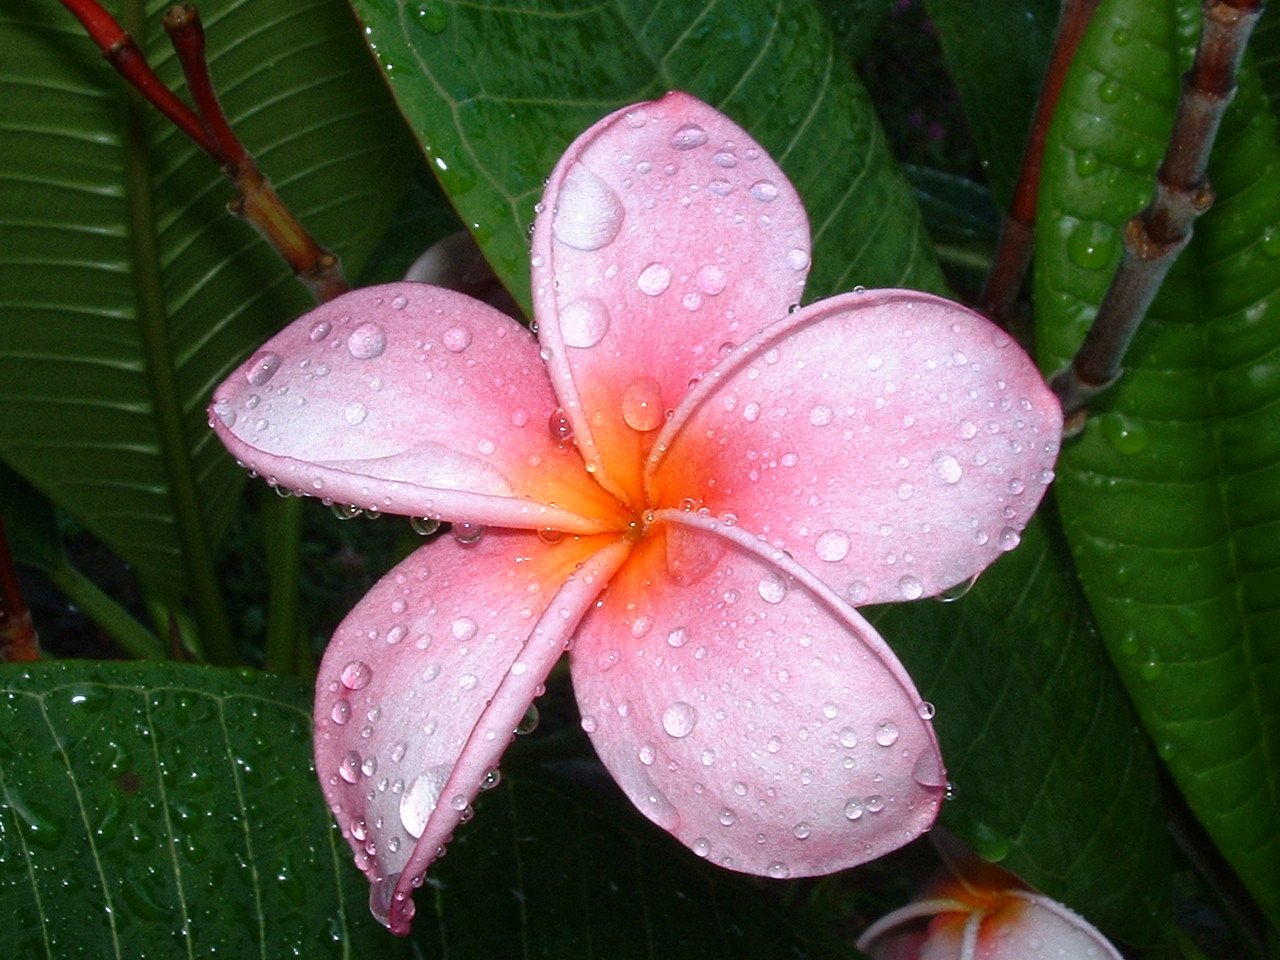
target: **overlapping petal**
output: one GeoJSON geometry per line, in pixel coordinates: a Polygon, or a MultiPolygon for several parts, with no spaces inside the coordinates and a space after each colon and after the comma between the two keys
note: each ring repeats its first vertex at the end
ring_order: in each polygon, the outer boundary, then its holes
{"type": "Polygon", "coordinates": [[[508,316],[463,295],[420,284],[400,283],[354,291],[315,309],[280,332],[217,389],[211,410],[213,426],[232,454],[271,481],[298,492],[378,511],[526,528],[550,527],[591,533],[620,525],[618,506],[587,474],[577,450],[554,437],[549,422],[557,406],[534,339],[508,316]]]}
{"type": "Polygon", "coordinates": [[[672,93],[655,102],[637,105],[606,117],[574,142],[551,175],[533,235],[533,303],[555,388],[575,429],[576,441],[604,484],[634,505],[642,503],[639,469],[644,449],[693,381],[714,365],[723,350],[748,339],[799,301],[810,262],[810,238],[804,208],[782,171],[744,131],[713,108],[683,93],[672,93]]]}
{"type": "Polygon", "coordinates": [[[660,437],[650,465],[653,502],[672,506],[687,497],[716,514],[733,513],[739,523],[791,554],[847,600],[857,604],[914,599],[936,593],[972,577],[1004,551],[1013,548],[1049,483],[1061,433],[1061,408],[1026,355],[989,321],[951,302],[918,292],[886,290],[847,294],[810,305],[769,328],[701,381],[660,437]]]}
{"type": "Polygon", "coordinates": [[[488,531],[475,544],[461,545],[450,536],[417,551],[383,578],[340,625],[326,652],[318,674],[315,713],[316,768],[329,803],[362,868],[373,883],[370,906],[393,931],[406,934],[412,913],[410,893],[457,825],[469,816],[470,804],[496,766],[513,733],[582,616],[630,546],[615,536],[567,537],[551,545],[532,532],[488,531]]]}
{"type": "Polygon", "coordinates": [[[573,680],[585,727],[604,763],[639,809],[697,853],[732,869],[776,877],[829,873],[893,850],[930,827],[943,794],[946,778],[928,715],[907,673],[868,623],[785,557],[761,555],[755,539],[700,515],[668,512],[656,515],[656,524],[579,630],[571,655],[573,680]]]}

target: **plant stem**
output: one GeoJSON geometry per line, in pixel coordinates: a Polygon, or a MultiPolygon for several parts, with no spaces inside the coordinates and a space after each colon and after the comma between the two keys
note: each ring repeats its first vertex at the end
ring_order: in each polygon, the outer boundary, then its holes
{"type": "Polygon", "coordinates": [[[1013,307],[1020,290],[1032,257],[1036,208],[1045,144],[1062,87],[1080,42],[1101,0],[1063,0],[1060,18],[1040,95],[1032,121],[1010,208],[1002,224],[1000,237],[986,284],[980,297],[978,309],[995,322],[1009,330],[1012,326],[1013,307]]]}
{"type": "Polygon", "coordinates": [[[301,533],[302,501],[295,496],[281,497],[268,487],[260,491],[260,511],[265,530],[265,548],[269,586],[265,651],[265,668],[272,672],[290,674],[297,673],[300,661],[299,598],[297,586],[301,567],[301,533]]]}
{"type": "Polygon", "coordinates": [[[13,557],[8,544],[3,518],[0,518],[0,663],[33,661],[39,659],[40,655],[37,635],[18,582],[13,557]]]}
{"type": "Polygon", "coordinates": [[[285,205],[232,130],[214,92],[206,61],[203,28],[194,5],[177,5],[165,13],[164,22],[196,103],[195,111],[182,102],[151,69],[130,34],[95,0],[60,0],[66,8],[76,16],[112,66],[198,146],[216,160],[238,193],[229,205],[229,209],[257,229],[319,301],[326,301],[351,289],[342,274],[338,258],[317,243],[285,205]]]}
{"type": "Polygon", "coordinates": [[[1120,376],[1125,352],[1174,260],[1191,238],[1194,220],[1212,205],[1213,193],[1206,177],[1208,160],[1222,117],[1236,90],[1235,79],[1251,31],[1262,11],[1263,0],[1203,0],[1203,28],[1192,67],[1185,75],[1169,143],[1157,175],[1156,191],[1150,203],[1124,225],[1124,254],[1086,338],[1069,367],[1052,378],[1051,385],[1062,401],[1066,417],[1082,412],[1093,397],[1108,388],[1120,376]]]}
{"type": "Polygon", "coordinates": [[[133,657],[141,659],[164,659],[168,656],[164,646],[156,636],[142,625],[113,599],[76,568],[66,563],[44,571],[49,580],[67,599],[105,631],[120,648],[133,657]]]}
{"type": "MultiPolygon", "coordinates": [[[[190,455],[191,446],[183,419],[183,405],[176,383],[162,284],[159,249],[156,236],[146,141],[141,105],[131,96],[125,105],[125,186],[129,219],[129,235],[137,294],[138,323],[145,359],[145,370],[159,441],[160,452],[168,485],[193,604],[204,647],[213,663],[234,664],[242,661],[240,647],[233,634],[221,596],[212,549],[204,519],[190,455]]],[[[141,17],[140,0],[131,0],[127,8],[136,19],[141,17]]]]}

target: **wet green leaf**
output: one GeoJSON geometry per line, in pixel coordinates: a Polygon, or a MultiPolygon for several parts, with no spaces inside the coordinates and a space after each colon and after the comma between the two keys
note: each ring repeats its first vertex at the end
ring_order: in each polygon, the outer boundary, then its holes
{"type": "MultiPolygon", "coordinates": [[[[1065,525],[1098,626],[1151,736],[1192,807],[1274,923],[1280,923],[1280,621],[1276,616],[1275,570],[1280,564],[1280,441],[1275,412],[1280,402],[1280,157],[1276,125],[1254,75],[1246,75],[1222,128],[1208,174],[1218,197],[1169,275],[1129,351],[1123,380],[1094,404],[1084,434],[1066,445],[1060,464],[1058,489],[1065,525]]],[[[1048,145],[1041,196],[1035,276],[1041,363],[1048,371],[1063,366],[1083,337],[1121,252],[1120,227],[1146,201],[1169,133],[1182,70],[1197,32],[1200,4],[1188,1],[1109,0],[1102,6],[1071,73],[1048,145]]]]}

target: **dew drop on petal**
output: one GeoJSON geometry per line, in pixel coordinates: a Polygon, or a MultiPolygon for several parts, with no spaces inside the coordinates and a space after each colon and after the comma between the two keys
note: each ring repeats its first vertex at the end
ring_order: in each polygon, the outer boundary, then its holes
{"type": "Polygon", "coordinates": [[[900,594],[905,600],[912,600],[919,599],[923,594],[923,586],[920,580],[916,576],[907,575],[899,579],[898,586],[900,594]]]}
{"type": "Polygon", "coordinates": [[[785,581],[776,575],[768,575],[760,580],[757,587],[759,595],[769,604],[778,604],[786,598],[787,588],[785,581]]]}
{"type": "Polygon", "coordinates": [[[876,743],[883,747],[888,747],[893,745],[898,739],[899,735],[899,731],[896,725],[892,721],[884,720],[877,725],[875,736],[876,743]]]}
{"type": "Polygon", "coordinates": [[[823,426],[829,424],[833,418],[833,412],[830,406],[822,405],[817,405],[809,410],[809,422],[815,426],[823,426]]]}
{"type": "Polygon", "coordinates": [[[929,721],[933,719],[936,714],[936,709],[933,703],[927,701],[923,701],[917,705],[917,715],[923,720],[929,721]]]}
{"type": "Polygon", "coordinates": [[[372,668],[363,661],[355,660],[345,665],[340,674],[341,683],[350,690],[359,690],[367,686],[372,677],[372,668]]]}
{"type": "Polygon", "coordinates": [[[675,701],[668,706],[662,715],[662,725],[665,732],[670,736],[677,739],[688,736],[693,730],[697,720],[697,713],[691,705],[682,701],[675,701]]]}
{"type": "Polygon", "coordinates": [[[344,725],[350,720],[350,704],[345,700],[338,700],[334,704],[331,710],[330,715],[332,722],[338,725],[344,725]]]}
{"type": "Polygon", "coordinates": [[[386,334],[384,330],[379,324],[369,321],[358,326],[347,338],[347,347],[350,355],[356,359],[364,360],[376,358],[382,354],[386,347],[386,334]]]}
{"type": "Polygon", "coordinates": [[[638,750],[638,758],[642,764],[648,766],[653,764],[656,759],[656,752],[652,744],[645,743],[638,750]]]}
{"type": "Polygon", "coordinates": [[[399,812],[401,823],[406,832],[415,839],[421,838],[431,813],[435,810],[441,791],[446,783],[450,768],[445,765],[436,765],[414,779],[400,797],[399,812]]]}
{"type": "Polygon", "coordinates": [[[677,627],[669,632],[667,638],[668,645],[674,648],[679,648],[684,646],[687,641],[687,632],[685,628],[681,627],[677,627]]]}
{"type": "Polygon", "coordinates": [[[662,405],[661,388],[657,381],[649,377],[638,377],[631,382],[625,391],[622,400],[622,416],[627,425],[640,432],[646,432],[656,429],[664,422],[665,417],[662,405]]]}
{"type": "Polygon", "coordinates": [[[282,360],[281,356],[277,353],[269,351],[265,351],[255,356],[250,362],[246,375],[247,382],[254,386],[261,386],[267,383],[280,367],[282,360]]]}
{"type": "Polygon", "coordinates": [[[796,824],[793,828],[792,833],[795,838],[801,840],[806,839],[811,835],[812,831],[811,825],[803,821],[796,824]]]}
{"type": "Polygon", "coordinates": [[[848,820],[853,821],[860,819],[863,815],[864,810],[862,801],[857,798],[850,798],[846,803],[844,807],[844,815],[848,820]]]}
{"type": "Polygon", "coordinates": [[[358,425],[363,422],[367,417],[367,407],[362,403],[356,402],[349,405],[343,413],[348,424],[353,425],[358,425]]]}
{"type": "Polygon", "coordinates": [[[573,426],[568,416],[563,409],[557,409],[549,416],[548,427],[551,437],[560,442],[568,441],[573,435],[573,426]]]}
{"type": "Polygon", "coordinates": [[[947,453],[938,453],[933,459],[932,463],[935,472],[942,482],[948,485],[958,483],[964,474],[957,458],[947,453]]]}
{"type": "Polygon", "coordinates": [[[1018,546],[1021,538],[1019,532],[1015,529],[1011,527],[1005,527],[1000,530],[997,542],[1000,550],[1007,552],[1012,550],[1018,546]]]}
{"type": "Polygon", "coordinates": [[[842,561],[848,555],[852,540],[844,530],[832,529],[824,532],[818,536],[814,546],[815,552],[822,561],[834,563],[842,561]]]}
{"type": "Polygon", "coordinates": [[[691,846],[692,851],[699,857],[708,857],[710,850],[710,844],[708,840],[703,837],[696,838],[691,846]]]}
{"type": "Polygon", "coordinates": [[[361,761],[359,755],[354,751],[348,751],[339,763],[338,773],[345,782],[355,784],[361,777],[361,761]]]}
{"type": "Polygon", "coordinates": [[[671,146],[678,150],[691,150],[706,143],[708,138],[705,129],[696,124],[691,123],[683,125],[676,130],[672,137],[671,146]]]}
{"type": "Polygon", "coordinates": [[[774,861],[769,864],[766,869],[767,875],[774,879],[783,879],[789,876],[790,872],[786,865],[779,861],[774,861]]]}
{"type": "Polygon", "coordinates": [[[472,334],[469,328],[462,326],[453,326],[444,331],[441,337],[442,344],[450,351],[457,353],[465,350],[472,341],[472,334]]]}
{"type": "Polygon", "coordinates": [[[940,756],[936,750],[927,747],[920,752],[913,766],[912,775],[914,781],[922,786],[930,788],[945,788],[947,780],[940,756]]]}
{"type": "Polygon", "coordinates": [[[708,265],[701,268],[697,275],[697,283],[700,290],[710,296],[718,295],[724,290],[727,284],[727,278],[723,269],[714,265],[708,265]]]}
{"type": "Polygon", "coordinates": [[[327,337],[331,330],[331,324],[327,321],[322,320],[315,323],[310,330],[309,339],[313,342],[318,342],[327,337]]]}
{"type": "Polygon", "coordinates": [[[455,639],[464,642],[474,637],[478,628],[474,620],[468,617],[459,617],[452,622],[451,631],[455,639]]]}
{"type": "Polygon", "coordinates": [[[589,348],[598,344],[604,337],[609,327],[610,319],[608,310],[604,303],[594,297],[585,297],[574,301],[563,308],[560,314],[561,333],[567,346],[578,348],[589,348]]]}
{"type": "Polygon", "coordinates": [[[776,200],[779,192],[776,184],[769,180],[763,179],[755,182],[749,189],[753,197],[762,202],[771,202],[776,200]]]}
{"type": "Polygon", "coordinates": [[[664,292],[670,286],[671,274],[670,269],[658,262],[653,262],[646,266],[637,277],[637,285],[642,292],[650,296],[657,296],[664,292]]]}
{"type": "Polygon", "coordinates": [[[586,168],[581,162],[574,162],[566,175],[559,194],[552,227],[555,238],[565,245],[581,251],[592,251],[600,249],[612,242],[620,232],[624,216],[624,208],[618,195],[606,182],[586,168]]]}
{"type": "Polygon", "coordinates": [[[456,541],[461,544],[467,545],[476,543],[483,537],[484,527],[479,524],[468,522],[455,522],[452,526],[452,533],[456,541]]]}

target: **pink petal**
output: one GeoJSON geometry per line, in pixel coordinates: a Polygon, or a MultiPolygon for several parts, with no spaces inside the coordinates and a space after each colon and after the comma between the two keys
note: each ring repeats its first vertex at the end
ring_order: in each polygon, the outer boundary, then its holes
{"type": "Polygon", "coordinates": [[[946,780],[927,710],[904,669],[866,620],[786,557],[764,558],[754,537],[697,515],[665,511],[605,594],[603,604],[585,617],[571,653],[572,674],[583,722],[605,764],[637,807],[696,853],[735,870],[777,877],[822,874],[871,860],[927,831],[937,813],[946,780]]]}
{"type": "Polygon", "coordinates": [[[587,461],[601,469],[601,482],[633,504],[640,503],[640,458],[669,410],[681,402],[690,382],[709,370],[726,347],[751,337],[799,301],[809,264],[809,231],[803,206],[782,171],[744,131],[710,106],[682,93],[671,93],[660,100],[631,107],[604,118],[571,145],[549,179],[533,237],[533,304],[554,383],[587,461]]]}
{"type": "Polygon", "coordinates": [[[372,882],[371,908],[396,934],[407,933],[413,909],[410,893],[467,812],[578,622],[629,547],[615,537],[567,537],[551,546],[529,532],[490,530],[476,543],[464,546],[447,537],[417,551],[380,581],[339,626],[319,669],[315,710],[315,755],[318,774],[330,805],[361,866],[372,882]]]}
{"type": "Polygon", "coordinates": [[[706,377],[660,436],[650,467],[653,503],[673,506],[688,497],[715,514],[732,512],[740,524],[786,550],[843,597],[857,604],[909,599],[934,594],[974,576],[1005,550],[1012,549],[1050,482],[1061,433],[1061,408],[1027,356],[1002,332],[980,316],[932,295],[907,291],[856,292],[815,303],[774,325],[706,377]]]}
{"type": "Polygon", "coordinates": [[[1094,927],[1081,917],[1062,905],[1044,896],[1024,891],[1007,891],[1007,898],[998,911],[984,920],[978,939],[977,960],[1034,960],[1040,956],[1057,960],[1123,960],[1116,948],[1094,927]]]}
{"type": "Polygon", "coordinates": [[[587,476],[578,452],[553,437],[548,423],[557,406],[532,337],[510,318],[461,294],[420,284],[400,283],[355,291],[316,308],[277,334],[216,390],[210,422],[231,453],[270,481],[298,492],[384,512],[523,527],[553,527],[580,533],[617,525],[617,505],[587,476]]]}

